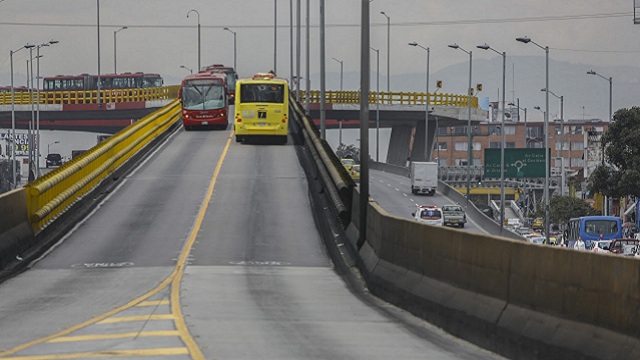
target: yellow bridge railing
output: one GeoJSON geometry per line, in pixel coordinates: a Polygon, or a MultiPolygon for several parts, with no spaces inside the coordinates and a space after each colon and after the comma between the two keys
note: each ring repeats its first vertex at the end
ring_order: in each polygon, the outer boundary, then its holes
{"type": "MultiPolygon", "coordinates": [[[[99,91],[101,95],[100,99],[101,103],[128,102],[134,102],[156,100],[167,100],[176,99],[180,85],[169,86],[153,88],[117,89],[108,89],[99,91]]],[[[88,104],[97,103],[98,99],[98,90],[90,91],[40,91],[39,96],[40,104],[88,104]]],[[[19,92],[14,92],[14,104],[19,105],[27,105],[32,103],[37,103],[37,92],[32,93],[21,91],[19,92]]],[[[11,105],[11,92],[0,92],[0,105],[11,105]]]]}
{"type": "MultiPolygon", "coordinates": [[[[151,100],[164,100],[177,98],[179,85],[154,88],[130,89],[115,89],[101,90],[101,102],[105,103],[146,101],[151,100]]],[[[86,104],[97,103],[97,90],[91,91],[40,91],[40,104],[86,104]]],[[[369,104],[420,105],[425,105],[426,97],[424,92],[369,92],[369,104]]],[[[445,93],[429,93],[428,100],[431,106],[467,107],[468,96],[464,95],[445,93]]],[[[356,91],[326,91],[326,103],[335,104],[358,104],[360,100],[360,93],[356,91]]],[[[15,104],[23,105],[32,103],[32,94],[28,92],[14,92],[15,104]]],[[[0,105],[11,105],[11,92],[0,92],[0,105]]],[[[315,104],[320,103],[320,91],[314,90],[309,92],[309,102],[315,104]]],[[[479,108],[477,97],[472,97],[471,107],[479,108]]],[[[306,98],[306,91],[301,91],[300,103],[304,103],[306,98]]],[[[37,94],[33,92],[33,103],[37,102],[37,94]]]]}
{"type": "MultiPolygon", "coordinates": [[[[378,104],[425,105],[426,97],[424,92],[369,92],[369,104],[378,104]]],[[[448,93],[429,93],[429,105],[434,106],[444,106],[467,107],[468,101],[468,96],[448,93]]],[[[360,101],[360,91],[327,91],[325,96],[326,103],[335,104],[358,104],[360,101]]],[[[309,102],[315,104],[320,103],[320,91],[313,90],[309,92],[309,102]]],[[[475,108],[479,108],[478,97],[471,97],[472,102],[471,106],[475,108]]],[[[301,91],[301,98],[298,100],[303,104],[306,100],[306,91],[301,91]]]]}

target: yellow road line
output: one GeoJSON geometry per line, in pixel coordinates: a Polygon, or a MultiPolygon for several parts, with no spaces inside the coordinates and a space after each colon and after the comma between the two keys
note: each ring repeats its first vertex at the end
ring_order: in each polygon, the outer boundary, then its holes
{"type": "Polygon", "coordinates": [[[172,314],[158,314],[154,315],[142,315],[136,316],[114,317],[110,317],[99,322],[96,324],[107,324],[127,322],[141,321],[156,320],[174,320],[175,316],[172,314]]]}
{"type": "Polygon", "coordinates": [[[59,337],[48,342],[50,343],[75,342],[120,339],[132,338],[141,337],[164,337],[177,336],[180,334],[174,330],[167,330],[165,331],[154,331],[134,332],[107,334],[85,335],[59,337]]]}
{"type": "Polygon", "coordinates": [[[178,331],[181,333],[181,337],[190,352],[193,360],[205,360],[201,351],[191,336],[185,322],[180,305],[180,285],[185,265],[192,247],[195,242],[203,221],[210,201],[212,197],[216,182],[233,137],[233,130],[229,136],[219,160],[217,164],[205,198],[199,212],[195,223],[185,245],[185,249],[181,252],[177,266],[179,270],[172,282],[171,291],[171,311],[176,317],[175,323],[178,331]]]}
{"type": "Polygon", "coordinates": [[[215,170],[208,189],[207,194],[200,209],[196,222],[182,251],[178,262],[170,275],[166,278],[152,290],[117,308],[59,332],[45,337],[28,342],[5,351],[0,352],[1,359],[20,359],[27,360],[50,359],[70,359],[74,357],[43,357],[39,358],[19,357],[15,357],[9,358],[5,356],[14,354],[18,352],[38,344],[45,343],[64,336],[102,321],[114,315],[144,302],[164,289],[171,284],[171,307],[172,313],[175,318],[175,323],[181,338],[188,348],[188,352],[194,360],[204,360],[203,354],[191,336],[185,323],[179,303],[179,293],[180,281],[190,251],[193,246],[197,234],[201,226],[217,180],[222,164],[230,146],[234,133],[235,132],[231,131],[215,170]],[[177,277],[179,281],[175,281],[177,277]]]}
{"type": "Polygon", "coordinates": [[[154,306],[163,305],[167,305],[169,304],[169,300],[158,300],[156,301],[144,301],[136,305],[137,307],[154,306]]]}
{"type": "Polygon", "coordinates": [[[73,353],[63,354],[42,355],[20,356],[16,357],[2,358],[5,360],[48,360],[71,359],[96,358],[130,357],[153,356],[189,355],[188,348],[180,347],[178,348],[167,348],[147,349],[115,350],[92,352],[73,353]]]}

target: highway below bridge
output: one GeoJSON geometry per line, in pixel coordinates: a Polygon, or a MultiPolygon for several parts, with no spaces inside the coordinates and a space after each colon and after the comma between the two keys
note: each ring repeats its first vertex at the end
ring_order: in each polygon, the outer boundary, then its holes
{"type": "MultiPolygon", "coordinates": [[[[244,145],[232,142],[231,130],[186,132],[181,128],[123,180],[118,188],[44,256],[29,265],[27,270],[0,284],[0,359],[128,358],[221,359],[500,359],[497,355],[455,338],[434,326],[369,294],[363,284],[332,261],[318,232],[311,209],[307,180],[296,154],[296,146],[244,145]]],[[[412,209],[411,202],[388,186],[399,181],[381,172],[372,173],[372,196],[382,201],[395,196],[401,201],[388,206],[391,211],[404,215],[412,209]]],[[[432,199],[448,201],[439,195],[432,199]]]]}

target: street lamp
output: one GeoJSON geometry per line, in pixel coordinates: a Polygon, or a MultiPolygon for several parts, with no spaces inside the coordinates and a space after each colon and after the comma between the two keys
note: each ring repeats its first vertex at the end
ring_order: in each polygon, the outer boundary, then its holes
{"type": "Polygon", "coordinates": [[[50,146],[54,144],[58,144],[61,142],[59,141],[55,141],[53,142],[48,144],[47,147],[47,156],[50,152],[50,146]]]}
{"type": "Polygon", "coordinates": [[[274,60],[273,71],[276,75],[277,73],[277,0],[274,0],[274,49],[273,62],[274,60]]]}
{"type": "Polygon", "coordinates": [[[233,64],[234,69],[236,72],[237,74],[237,65],[236,61],[237,57],[236,46],[236,32],[231,30],[227,27],[224,27],[223,30],[227,31],[233,34],[234,53],[233,60],[233,64]]]}
{"type": "MultiPolygon", "coordinates": [[[[550,90],[549,89],[549,93],[555,97],[560,100],[560,108],[561,130],[561,147],[560,151],[561,165],[561,185],[560,190],[561,188],[560,195],[564,196],[565,172],[564,163],[563,151],[564,153],[564,129],[563,106],[563,102],[564,98],[563,95],[559,96],[550,90]]],[[[541,89],[541,91],[546,91],[546,89],[541,89]]]]}
{"type": "Polygon", "coordinates": [[[376,52],[377,64],[377,75],[376,98],[376,162],[379,162],[379,106],[380,98],[379,100],[380,95],[379,90],[379,49],[376,49],[372,47],[370,47],[370,49],[376,52]]]}
{"type": "Polygon", "coordinates": [[[120,31],[127,29],[129,28],[126,26],[124,26],[118,29],[119,30],[114,31],[113,38],[114,36],[114,74],[117,74],[117,45],[116,34],[120,31]]]}
{"type": "Polygon", "coordinates": [[[189,14],[194,11],[197,15],[198,27],[198,71],[200,71],[201,67],[201,31],[200,16],[198,11],[193,9],[187,13],[187,18],[189,18],[189,14]]]}
{"type": "Polygon", "coordinates": [[[501,128],[501,154],[500,177],[501,196],[500,203],[501,201],[500,228],[500,234],[502,234],[504,225],[504,207],[505,199],[504,176],[504,164],[505,158],[504,154],[505,146],[505,114],[506,108],[505,104],[506,82],[506,52],[501,53],[491,47],[485,43],[486,44],[476,46],[478,48],[486,50],[491,50],[496,53],[502,56],[503,60],[502,93],[502,105],[501,128]]]}
{"type": "Polygon", "coordinates": [[[587,74],[591,75],[595,75],[609,82],[609,119],[611,122],[612,118],[612,77],[607,78],[599,74],[592,70],[588,71],[587,74]]]}
{"type": "Polygon", "coordinates": [[[468,97],[468,123],[467,127],[468,139],[468,150],[467,171],[466,202],[468,207],[470,199],[470,184],[471,174],[470,165],[472,161],[472,137],[471,118],[472,84],[472,51],[467,51],[457,45],[455,43],[447,46],[454,49],[458,49],[468,54],[469,56],[469,74],[468,97]]]}
{"type": "Polygon", "coordinates": [[[340,64],[340,91],[343,91],[343,61],[339,60],[334,57],[333,58],[331,58],[340,64]]]}
{"type": "Polygon", "coordinates": [[[532,43],[545,51],[546,65],[545,96],[546,110],[544,113],[544,132],[545,136],[544,140],[545,158],[545,170],[544,193],[545,219],[545,234],[546,242],[549,243],[549,231],[550,227],[549,210],[549,141],[548,126],[549,104],[549,46],[544,47],[531,40],[530,38],[525,36],[516,38],[516,41],[524,43],[532,43]]]}
{"type": "Polygon", "coordinates": [[[36,87],[37,91],[36,102],[36,128],[37,138],[36,145],[37,153],[36,164],[38,171],[38,176],[39,178],[40,161],[39,163],[40,157],[40,113],[39,109],[40,101],[40,65],[39,67],[40,59],[39,51],[41,47],[49,46],[60,42],[56,40],[51,40],[47,43],[40,44],[36,48],[36,62],[37,66],[36,79],[37,86],[36,87]]]}
{"type": "Polygon", "coordinates": [[[186,70],[190,71],[190,74],[194,74],[193,73],[192,69],[190,69],[183,65],[180,65],[180,68],[182,68],[186,70]]]}
{"type": "MultiPolygon", "coordinates": [[[[426,83],[425,102],[426,106],[425,111],[425,130],[424,151],[424,161],[428,161],[428,150],[427,146],[428,134],[428,124],[429,102],[429,74],[430,52],[430,48],[426,48],[414,41],[407,44],[411,46],[423,48],[427,52],[426,67],[426,83]]],[[[438,131],[437,126],[436,128],[436,134],[438,131]]],[[[438,163],[440,162],[440,158],[438,158],[438,163]]]]}
{"type": "MultiPolygon", "coordinates": [[[[527,121],[527,108],[523,108],[519,106],[519,97],[517,100],[517,104],[512,102],[511,102],[506,105],[513,106],[514,106],[519,110],[523,110],[525,114],[524,119],[524,148],[527,148],[528,146],[527,121]]],[[[519,111],[518,112],[518,121],[519,119],[519,111]]]]}
{"type": "Polygon", "coordinates": [[[390,93],[390,17],[383,11],[379,12],[384,16],[386,17],[387,21],[387,93],[390,93]]]}
{"type": "Polygon", "coordinates": [[[12,129],[12,139],[13,143],[12,150],[12,188],[17,188],[16,173],[16,151],[15,146],[16,142],[15,127],[15,94],[14,87],[13,64],[13,54],[23,49],[32,49],[35,45],[27,44],[15,51],[10,50],[10,67],[11,77],[10,75],[11,83],[11,107],[12,129]]]}
{"type": "MultiPolygon", "coordinates": [[[[590,75],[595,75],[599,77],[608,81],[609,81],[609,121],[613,120],[612,119],[612,77],[607,78],[599,74],[592,70],[591,70],[586,73],[590,75]]],[[[608,202],[606,198],[606,196],[604,200],[605,206],[602,207],[605,208],[605,215],[608,215],[608,202]]],[[[603,148],[602,158],[604,159],[604,150],[603,148]]],[[[583,119],[584,117],[584,106],[583,108],[583,119]]]]}

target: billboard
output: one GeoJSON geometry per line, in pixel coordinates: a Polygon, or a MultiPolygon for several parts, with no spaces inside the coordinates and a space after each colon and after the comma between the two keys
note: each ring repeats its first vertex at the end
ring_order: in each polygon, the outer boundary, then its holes
{"type": "MultiPolygon", "coordinates": [[[[545,178],[545,153],[544,149],[535,148],[519,149],[504,149],[504,178],[545,178]]],[[[501,149],[484,149],[484,178],[500,178],[501,168],[500,163],[501,153],[501,149]]]]}

